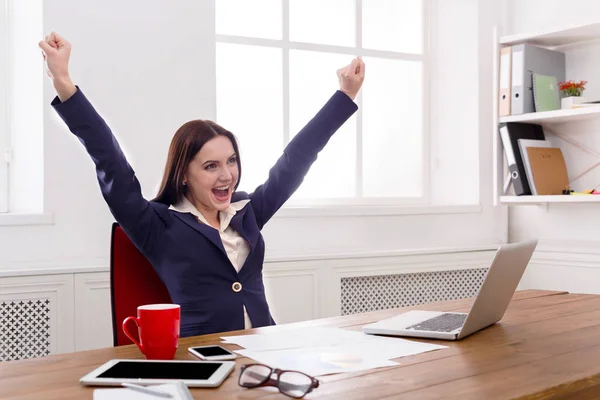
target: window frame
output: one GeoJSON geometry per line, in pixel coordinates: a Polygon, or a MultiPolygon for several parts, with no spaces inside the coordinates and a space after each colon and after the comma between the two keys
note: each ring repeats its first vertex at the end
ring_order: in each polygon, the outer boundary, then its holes
{"type": "Polygon", "coordinates": [[[422,54],[416,54],[366,49],[362,48],[362,10],[363,0],[355,0],[356,36],[356,46],[350,47],[299,42],[289,41],[289,0],[282,0],[282,39],[267,39],[215,33],[215,43],[224,43],[268,47],[282,50],[283,96],[283,146],[286,146],[290,138],[290,114],[289,107],[290,101],[289,56],[291,50],[301,50],[349,55],[421,62],[422,68],[422,159],[422,195],[417,197],[363,197],[363,180],[362,139],[363,135],[362,122],[362,96],[360,92],[355,101],[359,107],[356,120],[356,143],[357,159],[355,175],[357,189],[354,197],[350,198],[296,199],[292,198],[286,202],[286,207],[383,206],[414,206],[431,204],[431,193],[430,189],[431,181],[430,173],[431,169],[430,142],[430,92],[431,68],[430,23],[430,0],[422,0],[422,54]]]}
{"type": "Polygon", "coordinates": [[[0,100],[0,214],[4,213],[8,213],[9,189],[8,173],[10,158],[10,147],[9,102],[9,50],[10,36],[8,0],[0,0],[0,100]]]}

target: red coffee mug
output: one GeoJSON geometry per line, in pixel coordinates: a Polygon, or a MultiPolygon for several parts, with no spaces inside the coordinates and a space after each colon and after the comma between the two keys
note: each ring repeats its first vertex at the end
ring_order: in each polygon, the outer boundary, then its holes
{"type": "Polygon", "coordinates": [[[130,316],[124,319],[122,326],[125,335],[136,344],[147,359],[157,359],[168,360],[173,359],[178,346],[178,341],[180,333],[180,306],[176,304],[150,304],[137,307],[137,317],[130,316]],[[135,321],[138,328],[139,338],[139,342],[128,332],[126,324],[131,320],[135,321]]]}

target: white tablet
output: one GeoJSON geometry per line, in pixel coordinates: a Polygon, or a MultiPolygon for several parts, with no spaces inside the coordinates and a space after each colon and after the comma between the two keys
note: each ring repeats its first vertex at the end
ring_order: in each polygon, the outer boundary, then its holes
{"type": "Polygon", "coordinates": [[[97,386],[120,386],[123,382],[142,384],[157,384],[173,382],[175,380],[183,381],[189,387],[218,387],[234,368],[236,362],[230,361],[163,360],[150,360],[112,359],[81,378],[80,383],[84,385],[97,386]]]}

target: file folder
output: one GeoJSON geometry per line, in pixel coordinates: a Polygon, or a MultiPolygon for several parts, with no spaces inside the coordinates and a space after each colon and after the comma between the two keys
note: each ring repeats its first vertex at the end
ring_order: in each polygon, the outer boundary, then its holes
{"type": "Polygon", "coordinates": [[[512,45],[511,86],[511,115],[535,112],[535,108],[533,90],[533,73],[552,76],[556,77],[557,81],[564,81],[566,65],[564,53],[559,51],[551,50],[529,44],[512,45]]]}
{"type": "Polygon", "coordinates": [[[499,82],[499,116],[506,116],[511,115],[511,81],[512,51],[512,46],[501,48],[500,55],[499,82]]]}
{"type": "Polygon", "coordinates": [[[500,135],[505,152],[512,183],[516,195],[531,195],[532,193],[528,182],[524,163],[519,149],[518,140],[522,139],[538,140],[542,141],[546,139],[542,127],[536,124],[514,123],[503,123],[499,125],[500,135]]]}
{"type": "Polygon", "coordinates": [[[563,190],[570,190],[568,174],[564,158],[560,148],[550,148],[532,147],[527,149],[532,171],[534,181],[538,195],[561,195],[563,190]]]}
{"type": "Polygon", "coordinates": [[[528,153],[528,149],[534,147],[541,147],[548,148],[553,146],[548,140],[538,140],[518,139],[519,148],[523,161],[525,168],[527,179],[532,195],[538,195],[534,180],[528,153]]]}
{"type": "Polygon", "coordinates": [[[557,110],[561,108],[560,98],[557,79],[553,76],[549,76],[536,73],[533,73],[533,83],[534,103],[536,112],[557,110]]]}

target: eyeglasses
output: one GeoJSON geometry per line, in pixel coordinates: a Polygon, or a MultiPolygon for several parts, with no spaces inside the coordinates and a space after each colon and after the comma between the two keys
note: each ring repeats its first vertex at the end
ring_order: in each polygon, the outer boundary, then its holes
{"type": "Polygon", "coordinates": [[[276,368],[274,369],[266,365],[260,364],[246,364],[241,367],[238,383],[241,387],[252,388],[264,386],[274,386],[278,388],[281,393],[294,398],[301,398],[319,386],[319,382],[317,379],[298,371],[283,370],[276,368]]]}

